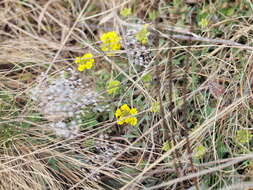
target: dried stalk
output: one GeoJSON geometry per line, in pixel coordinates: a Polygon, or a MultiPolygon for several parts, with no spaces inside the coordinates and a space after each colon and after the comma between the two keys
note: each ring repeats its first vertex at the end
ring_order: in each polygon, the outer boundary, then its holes
{"type": "MultiPolygon", "coordinates": [[[[170,26],[165,26],[164,24],[160,24],[156,26],[149,25],[148,28],[148,29],[152,31],[157,32],[162,36],[167,38],[169,37],[173,39],[186,40],[195,41],[206,42],[214,44],[218,44],[230,46],[235,46],[246,49],[251,50],[253,50],[253,47],[239,43],[235,42],[231,40],[218,39],[214,39],[210,38],[202,37],[192,32],[187,29],[182,28],[178,27],[170,26]],[[160,32],[163,31],[170,33],[168,36],[166,33],[160,32]],[[179,34],[171,34],[172,32],[177,33],[181,33],[179,34]],[[184,34],[186,35],[181,35],[184,34]]],[[[117,17],[117,21],[118,20],[120,24],[130,27],[140,29],[144,26],[141,24],[134,24],[126,22],[117,17]]]]}
{"type": "MultiPolygon", "coordinates": [[[[194,165],[192,155],[192,149],[191,144],[189,138],[189,132],[188,134],[189,129],[187,125],[187,115],[188,105],[186,98],[187,100],[187,84],[188,84],[187,80],[187,76],[189,72],[190,64],[190,58],[191,54],[188,54],[188,55],[185,62],[185,70],[183,78],[184,78],[184,83],[182,91],[183,91],[183,104],[182,109],[184,121],[183,119],[183,128],[182,135],[185,136],[186,140],[186,144],[188,156],[188,159],[190,163],[191,172],[194,173],[198,172],[197,171],[194,165]]],[[[196,189],[196,190],[200,190],[200,189],[197,176],[194,178],[193,179],[194,185],[196,189]]],[[[191,26],[193,29],[193,24],[192,24],[195,19],[193,16],[193,14],[191,14],[190,21],[191,26]]],[[[188,51],[186,52],[190,52],[191,48],[192,47],[188,47],[188,51]]],[[[189,42],[190,45],[192,42],[190,37],[189,42]]]]}

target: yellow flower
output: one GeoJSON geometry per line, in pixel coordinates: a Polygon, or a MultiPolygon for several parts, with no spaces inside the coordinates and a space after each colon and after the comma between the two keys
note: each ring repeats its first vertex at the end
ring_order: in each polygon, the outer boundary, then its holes
{"type": "Polygon", "coordinates": [[[242,144],[249,143],[253,136],[250,132],[250,131],[245,129],[241,129],[236,132],[235,140],[240,143],[242,144]]]}
{"type": "Polygon", "coordinates": [[[156,113],[158,113],[160,110],[160,102],[155,101],[157,102],[152,102],[151,105],[150,111],[156,113]]]}
{"type": "Polygon", "coordinates": [[[117,80],[113,80],[109,82],[107,88],[108,95],[109,94],[113,94],[118,90],[121,83],[119,83],[121,82],[117,80]]]}
{"type": "Polygon", "coordinates": [[[124,16],[125,17],[126,17],[132,14],[131,8],[123,8],[125,9],[121,10],[120,15],[124,16]]]}
{"type": "Polygon", "coordinates": [[[194,153],[193,157],[196,158],[201,158],[205,155],[207,151],[206,147],[201,144],[195,148],[194,149],[193,151],[194,153]]]}
{"type": "Polygon", "coordinates": [[[76,63],[78,64],[78,70],[80,71],[84,71],[86,69],[91,69],[93,66],[94,61],[93,56],[94,55],[90,53],[86,53],[88,54],[85,54],[81,57],[76,57],[75,62],[76,63]]]}
{"type": "MultiPolygon", "coordinates": [[[[115,31],[111,31],[111,32],[104,33],[100,38],[102,42],[101,47],[102,51],[107,52],[118,50],[121,48],[121,44],[120,42],[121,38],[120,37],[115,31]]],[[[106,54],[109,55],[111,54],[106,54]]]]}
{"type": "Polygon", "coordinates": [[[136,39],[143,44],[146,44],[148,41],[148,36],[150,35],[150,31],[149,33],[148,31],[147,27],[148,29],[148,24],[145,24],[143,28],[137,33],[136,34],[136,39]]]}
{"type": "Polygon", "coordinates": [[[202,18],[199,23],[199,24],[202,28],[206,28],[207,27],[209,23],[208,24],[208,19],[206,18],[202,18]]]}
{"type": "Polygon", "coordinates": [[[172,141],[167,141],[163,143],[162,150],[164,151],[168,151],[169,150],[174,146],[172,141]]]}
{"type": "Polygon", "coordinates": [[[126,104],[125,104],[120,107],[120,108],[116,110],[115,115],[118,121],[116,122],[120,125],[123,125],[124,123],[129,124],[133,126],[135,126],[137,123],[137,118],[132,116],[135,115],[138,113],[138,112],[136,108],[131,108],[126,104]]]}

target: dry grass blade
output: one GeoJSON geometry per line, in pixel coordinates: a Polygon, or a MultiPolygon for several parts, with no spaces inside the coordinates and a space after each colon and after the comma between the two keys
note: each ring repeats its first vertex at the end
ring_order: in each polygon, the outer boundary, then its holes
{"type": "Polygon", "coordinates": [[[13,0],[0,3],[0,170],[0,189],[13,190],[19,189],[52,190],[78,189],[100,190],[183,189],[252,189],[253,158],[252,153],[253,97],[252,84],[253,80],[252,53],[253,26],[251,16],[253,3],[227,0],[217,1],[150,0],[134,1],[130,0],[68,1],[25,1],[13,0]]]}

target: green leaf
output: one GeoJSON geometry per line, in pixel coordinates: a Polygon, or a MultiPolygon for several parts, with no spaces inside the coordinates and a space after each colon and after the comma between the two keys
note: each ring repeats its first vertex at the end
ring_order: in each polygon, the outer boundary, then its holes
{"type": "Polygon", "coordinates": [[[147,73],[149,74],[145,74],[142,78],[143,82],[151,82],[153,77],[151,73],[147,73]]]}
{"type": "Polygon", "coordinates": [[[182,6],[182,0],[173,0],[173,6],[177,7],[182,6]]]}
{"type": "Polygon", "coordinates": [[[109,112],[109,121],[113,121],[114,117],[115,117],[114,112],[110,111],[112,112],[109,112]]]}
{"type": "Polygon", "coordinates": [[[173,59],[172,62],[173,65],[179,65],[180,64],[180,60],[178,59],[173,59]]]}
{"type": "Polygon", "coordinates": [[[126,168],[121,168],[120,170],[125,173],[130,174],[130,175],[133,174],[139,173],[139,170],[138,170],[134,168],[124,167],[126,168]]]}
{"type": "Polygon", "coordinates": [[[124,138],[130,139],[138,137],[138,135],[131,134],[127,134],[122,136],[124,138]]]}
{"type": "Polygon", "coordinates": [[[207,105],[204,109],[205,109],[206,117],[212,116],[210,115],[213,114],[216,109],[211,107],[207,105]]]}
{"type": "Polygon", "coordinates": [[[52,157],[53,158],[49,158],[48,163],[50,167],[57,171],[60,171],[57,165],[57,163],[56,159],[52,157]]]}
{"type": "Polygon", "coordinates": [[[220,11],[226,16],[232,16],[234,13],[235,12],[235,8],[234,7],[230,7],[228,8],[224,8],[220,11]]]}
{"type": "Polygon", "coordinates": [[[228,148],[226,146],[223,142],[219,140],[216,144],[217,153],[219,158],[224,158],[224,155],[228,152],[229,152],[228,148]]]}
{"type": "Polygon", "coordinates": [[[83,142],[83,146],[87,148],[91,148],[95,145],[95,141],[92,139],[88,139],[83,142]]]}

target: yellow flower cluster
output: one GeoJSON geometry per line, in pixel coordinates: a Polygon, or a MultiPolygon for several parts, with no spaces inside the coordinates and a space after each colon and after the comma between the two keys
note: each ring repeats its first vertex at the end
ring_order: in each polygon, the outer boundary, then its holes
{"type": "Polygon", "coordinates": [[[126,17],[132,14],[132,12],[131,8],[123,8],[125,9],[121,10],[120,14],[125,17],[126,17]]]}
{"type": "Polygon", "coordinates": [[[194,153],[193,157],[195,158],[199,158],[199,159],[203,157],[205,156],[203,155],[205,155],[207,151],[206,147],[201,144],[195,148],[194,149],[193,151],[194,153]]]}
{"type": "Polygon", "coordinates": [[[78,69],[79,71],[83,71],[87,69],[91,69],[93,66],[94,61],[93,54],[89,53],[85,54],[81,57],[76,57],[75,62],[76,63],[78,64],[78,69]]]}
{"type": "Polygon", "coordinates": [[[121,44],[120,42],[121,38],[120,37],[115,31],[111,31],[111,32],[104,33],[100,38],[102,42],[101,47],[102,51],[107,52],[118,50],[121,48],[121,44]]]}
{"type": "Polygon", "coordinates": [[[160,102],[159,102],[155,101],[157,102],[152,102],[150,110],[151,112],[158,113],[160,110],[160,102]]]}
{"type": "Polygon", "coordinates": [[[242,144],[249,143],[251,140],[253,136],[249,130],[245,129],[241,129],[236,132],[235,140],[240,143],[242,144]]]}
{"type": "Polygon", "coordinates": [[[133,126],[135,126],[137,123],[137,118],[132,116],[138,113],[138,112],[136,108],[131,108],[126,104],[125,104],[120,107],[120,108],[116,110],[115,115],[118,120],[118,122],[116,122],[120,125],[123,125],[124,123],[129,124],[133,126]]]}
{"type": "Polygon", "coordinates": [[[202,18],[199,23],[199,24],[201,27],[202,28],[206,28],[209,24],[208,19],[206,18],[202,18]]]}
{"type": "Polygon", "coordinates": [[[173,142],[174,141],[167,141],[163,143],[162,149],[163,151],[167,151],[174,147],[173,142]]]}
{"type": "Polygon", "coordinates": [[[118,90],[121,83],[119,82],[121,81],[116,80],[112,80],[108,83],[107,90],[108,94],[114,94],[114,93],[118,91],[116,90],[118,90]]]}
{"type": "Polygon", "coordinates": [[[135,37],[136,37],[137,40],[143,44],[147,44],[149,35],[150,35],[150,32],[148,30],[148,24],[145,24],[143,28],[137,33],[135,37]]]}

